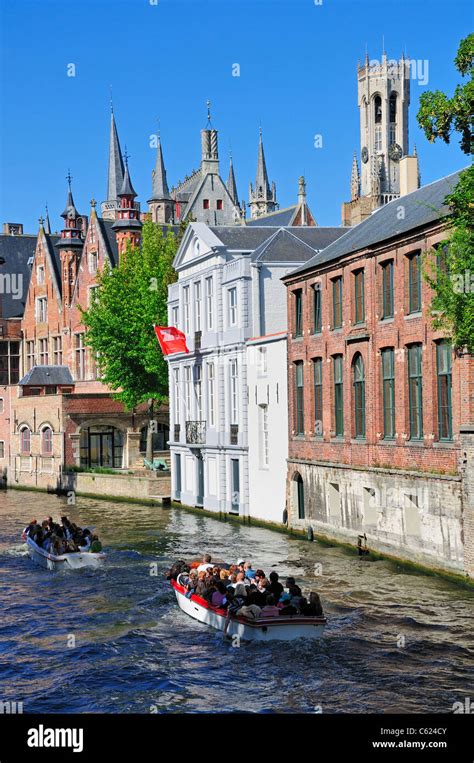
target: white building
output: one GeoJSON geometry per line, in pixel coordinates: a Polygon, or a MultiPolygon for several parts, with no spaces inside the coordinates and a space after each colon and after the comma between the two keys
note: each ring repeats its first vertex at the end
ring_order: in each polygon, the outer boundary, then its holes
{"type": "MultiPolygon", "coordinates": [[[[186,335],[189,352],[169,356],[170,390],[170,443],[172,470],[172,498],[185,504],[223,513],[260,516],[261,507],[249,508],[249,388],[247,354],[247,341],[253,337],[286,331],[286,294],[281,278],[344,233],[342,228],[277,228],[253,226],[210,227],[203,223],[189,223],[174,262],[179,280],[169,287],[169,324],[180,328],[186,335]]],[[[286,354],[278,378],[286,382],[286,354]]],[[[281,499],[277,508],[277,521],[281,520],[281,499]]],[[[277,467],[284,473],[285,463],[277,467]]],[[[287,443],[287,427],[283,436],[287,443]]],[[[251,437],[256,435],[252,426],[251,437]]]]}
{"type": "Polygon", "coordinates": [[[247,343],[248,415],[248,455],[250,516],[273,522],[282,522],[285,505],[285,490],[288,450],[287,338],[286,332],[279,332],[274,334],[250,339],[247,343]]]}

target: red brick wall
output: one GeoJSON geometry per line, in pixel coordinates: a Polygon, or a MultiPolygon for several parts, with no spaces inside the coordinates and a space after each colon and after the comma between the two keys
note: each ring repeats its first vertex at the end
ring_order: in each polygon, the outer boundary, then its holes
{"type": "Polygon", "coordinates": [[[440,225],[395,244],[356,254],[306,273],[299,278],[286,278],[289,322],[288,362],[289,396],[289,458],[323,461],[358,465],[391,466],[402,469],[453,472],[458,470],[459,428],[466,415],[472,422],[473,404],[473,358],[452,358],[453,443],[438,443],[437,404],[436,350],[435,341],[443,337],[442,332],[433,330],[429,310],[432,294],[429,285],[422,279],[422,310],[419,316],[407,316],[407,254],[419,250],[426,251],[446,236],[440,225]],[[423,344],[423,442],[409,442],[407,358],[406,346],[414,342],[423,344]],[[382,379],[380,350],[391,346],[395,351],[395,441],[383,441],[382,379]],[[361,352],[365,367],[366,441],[354,440],[352,361],[357,352],[361,352]],[[333,354],[342,354],[344,367],[344,438],[334,438],[332,359],[333,354]],[[394,259],[394,318],[381,321],[381,261],[394,259]],[[323,358],[323,437],[315,438],[312,358],[323,358]],[[305,435],[300,437],[295,436],[295,401],[294,364],[297,360],[304,360],[304,387],[305,435]],[[353,271],[363,266],[365,272],[365,323],[354,326],[354,294],[353,271]],[[332,331],[332,299],[331,278],[343,275],[343,328],[332,331]],[[313,283],[321,281],[322,295],[322,333],[313,335],[313,283]],[[293,338],[295,301],[291,291],[299,288],[303,290],[303,337],[293,338]]]}

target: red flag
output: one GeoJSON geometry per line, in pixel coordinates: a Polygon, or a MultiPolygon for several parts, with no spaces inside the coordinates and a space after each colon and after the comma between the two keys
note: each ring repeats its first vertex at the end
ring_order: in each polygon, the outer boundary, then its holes
{"type": "Polygon", "coordinates": [[[162,351],[164,355],[169,355],[182,352],[188,353],[189,351],[186,344],[186,338],[184,333],[175,327],[170,327],[156,326],[155,324],[154,329],[162,351]]]}

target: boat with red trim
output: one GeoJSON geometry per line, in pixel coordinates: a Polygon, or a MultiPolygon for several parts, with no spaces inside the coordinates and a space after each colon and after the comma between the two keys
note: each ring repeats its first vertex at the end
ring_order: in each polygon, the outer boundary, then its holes
{"type": "Polygon", "coordinates": [[[251,620],[245,617],[236,615],[229,615],[226,609],[213,606],[207,601],[198,595],[187,596],[182,573],[170,581],[176,596],[178,604],[181,610],[198,621],[222,631],[229,637],[238,636],[241,640],[256,641],[265,641],[276,640],[287,641],[302,638],[319,639],[323,634],[327,619],[323,616],[319,617],[297,615],[273,617],[262,617],[251,620]]]}

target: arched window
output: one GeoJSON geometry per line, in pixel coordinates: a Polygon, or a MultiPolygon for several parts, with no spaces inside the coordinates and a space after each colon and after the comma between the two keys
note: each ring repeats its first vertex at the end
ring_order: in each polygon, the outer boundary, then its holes
{"type": "Polygon", "coordinates": [[[20,447],[21,453],[25,455],[29,455],[31,451],[31,431],[28,426],[23,426],[20,431],[20,447]]]}
{"type": "Polygon", "coordinates": [[[392,123],[396,123],[397,98],[397,94],[396,93],[392,93],[390,97],[389,104],[389,122],[392,123]]]}
{"type": "Polygon", "coordinates": [[[365,375],[364,364],[361,354],[357,353],[354,358],[353,363],[354,417],[355,438],[365,438],[365,375]]]}
{"type": "Polygon", "coordinates": [[[374,118],[375,124],[380,124],[382,121],[382,104],[381,97],[377,95],[374,99],[374,118]]]}
{"type": "Polygon", "coordinates": [[[296,473],[293,478],[293,485],[294,505],[297,509],[298,515],[298,519],[305,519],[304,492],[304,487],[303,480],[300,474],[296,473]]]}
{"type": "Polygon", "coordinates": [[[43,455],[47,456],[52,455],[53,451],[53,431],[50,426],[45,426],[41,432],[41,451],[43,455]]]}

